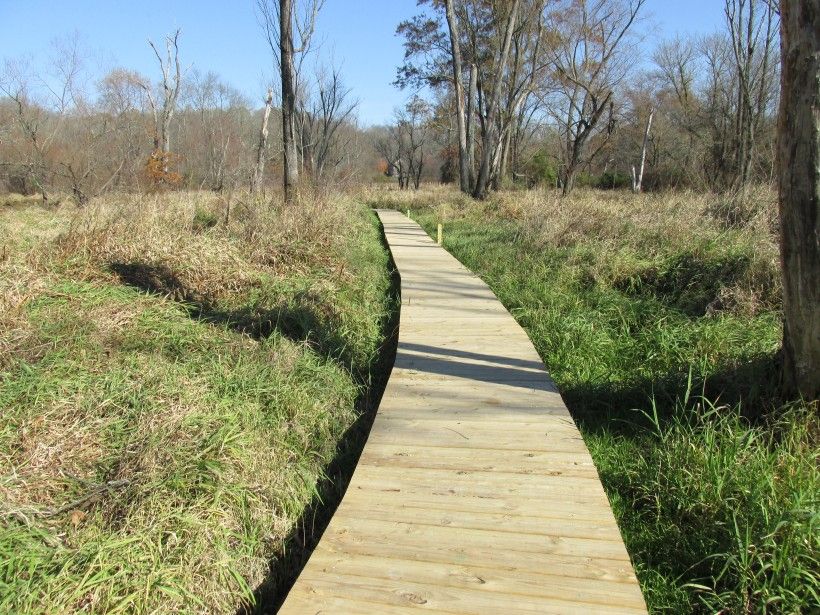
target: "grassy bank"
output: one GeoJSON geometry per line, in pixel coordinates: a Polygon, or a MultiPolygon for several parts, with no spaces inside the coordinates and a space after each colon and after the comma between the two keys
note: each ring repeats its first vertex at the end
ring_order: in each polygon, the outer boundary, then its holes
{"type": "Polygon", "coordinates": [[[596,462],[652,612],[808,613],[818,606],[818,492],[818,424],[816,410],[778,399],[777,353],[780,342],[779,279],[772,198],[764,192],[744,208],[716,196],[684,194],[634,196],[628,193],[585,191],[563,200],[552,192],[505,193],[478,204],[444,188],[418,192],[374,191],[367,196],[374,205],[407,210],[432,234],[440,221],[444,223],[444,246],[485,280],[526,329],[562,391],[596,462]]]}
{"type": "Polygon", "coordinates": [[[15,199],[0,208],[0,612],[234,612],[273,577],[287,576],[297,531],[315,506],[319,480],[343,438],[367,404],[368,388],[390,312],[388,260],[373,214],[343,198],[306,200],[298,209],[274,211],[262,204],[229,203],[209,194],[174,194],[148,197],[110,197],[78,211],[68,204],[53,210],[15,199]]]}

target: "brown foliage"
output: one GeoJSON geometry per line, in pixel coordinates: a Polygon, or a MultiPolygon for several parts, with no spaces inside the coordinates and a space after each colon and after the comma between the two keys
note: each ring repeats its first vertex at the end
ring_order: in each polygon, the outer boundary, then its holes
{"type": "Polygon", "coordinates": [[[146,162],[145,169],[145,177],[151,187],[156,189],[166,187],[176,187],[182,182],[182,175],[174,170],[180,158],[177,154],[155,150],[151,154],[146,162]]]}

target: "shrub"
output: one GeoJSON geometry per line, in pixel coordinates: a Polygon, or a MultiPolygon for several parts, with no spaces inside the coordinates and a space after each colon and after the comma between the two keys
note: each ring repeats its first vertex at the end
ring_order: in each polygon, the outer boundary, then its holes
{"type": "Polygon", "coordinates": [[[557,180],[557,172],[550,156],[544,151],[539,151],[533,157],[524,167],[524,172],[528,179],[529,187],[537,186],[551,187],[555,187],[557,180]]]}
{"type": "Polygon", "coordinates": [[[607,190],[620,189],[627,189],[631,188],[631,178],[629,175],[615,171],[608,171],[601,174],[595,183],[599,189],[607,190]]]}
{"type": "Polygon", "coordinates": [[[203,231],[211,228],[217,225],[219,219],[216,213],[201,208],[197,208],[194,214],[193,221],[193,229],[196,231],[203,231]]]}

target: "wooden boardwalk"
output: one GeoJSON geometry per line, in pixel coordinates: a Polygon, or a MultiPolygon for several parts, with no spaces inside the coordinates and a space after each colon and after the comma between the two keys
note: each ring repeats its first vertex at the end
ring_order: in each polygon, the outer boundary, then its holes
{"type": "Polygon", "coordinates": [[[347,492],[321,540],[279,612],[287,614],[386,614],[424,611],[455,614],[646,613],[645,604],[609,504],[589,454],[563,402],[528,337],[485,284],[429,238],[419,226],[397,211],[378,211],[401,278],[401,322],[396,361],[371,432],[347,492]]]}

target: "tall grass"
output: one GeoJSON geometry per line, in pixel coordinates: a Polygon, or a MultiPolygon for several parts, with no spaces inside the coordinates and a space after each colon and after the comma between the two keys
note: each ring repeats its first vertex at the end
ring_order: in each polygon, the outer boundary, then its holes
{"type": "Polygon", "coordinates": [[[362,411],[390,312],[388,261],[373,214],[343,197],[305,199],[298,209],[272,208],[266,203],[228,202],[210,194],[107,197],[82,211],[17,205],[0,209],[0,237],[9,237],[0,275],[0,613],[124,612],[147,613],[233,612],[254,599],[254,590],[289,563],[285,549],[316,498],[319,482],[345,434],[362,411]]]}
{"type": "Polygon", "coordinates": [[[475,203],[446,188],[411,193],[379,190],[366,195],[373,205],[408,210],[431,233],[443,222],[445,247],[486,281],[529,334],[564,395],[596,463],[652,612],[797,613],[818,609],[818,495],[820,488],[817,408],[779,400],[777,358],[780,341],[779,282],[773,197],[763,189],[741,225],[714,214],[720,196],[686,193],[635,196],[616,192],[579,191],[566,200],[550,192],[505,192],[485,203],[475,203]]]}

